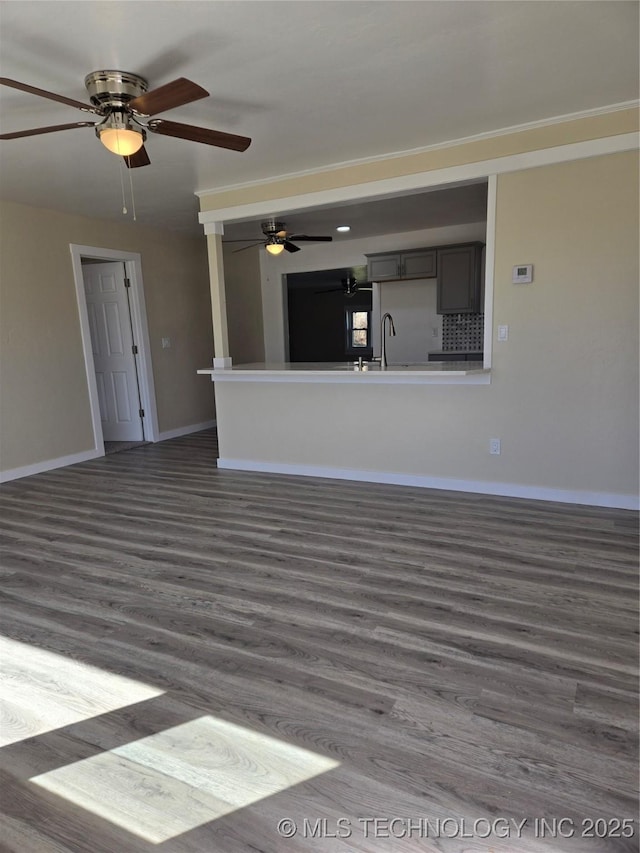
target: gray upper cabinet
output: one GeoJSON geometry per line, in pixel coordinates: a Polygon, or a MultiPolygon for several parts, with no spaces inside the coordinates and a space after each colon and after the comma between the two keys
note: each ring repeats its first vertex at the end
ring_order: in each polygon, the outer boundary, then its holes
{"type": "Polygon", "coordinates": [[[368,256],[368,276],[369,280],[374,281],[388,279],[399,279],[401,267],[400,256],[399,252],[385,255],[368,256]]]}
{"type": "Polygon", "coordinates": [[[478,242],[467,243],[388,253],[367,254],[368,268],[368,277],[370,281],[398,281],[416,279],[437,278],[437,314],[464,313],[476,313],[481,311],[481,288],[482,254],[484,243],[478,242]]]}
{"type": "Polygon", "coordinates": [[[401,253],[401,272],[402,278],[432,278],[436,276],[437,270],[437,254],[435,249],[423,251],[414,251],[401,253]]]}
{"type": "Polygon", "coordinates": [[[437,268],[437,256],[436,249],[428,249],[424,250],[414,250],[399,252],[367,255],[368,265],[368,278],[372,281],[395,280],[426,278],[432,278],[436,276],[437,268]]]}
{"type": "Polygon", "coordinates": [[[481,263],[483,243],[471,243],[438,248],[437,314],[457,313],[475,313],[481,311],[481,263]]]}

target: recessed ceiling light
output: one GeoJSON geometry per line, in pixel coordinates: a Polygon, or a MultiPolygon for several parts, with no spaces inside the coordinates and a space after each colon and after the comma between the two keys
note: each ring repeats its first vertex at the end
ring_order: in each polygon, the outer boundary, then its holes
{"type": "Polygon", "coordinates": [[[349,232],[350,230],[350,226],[346,225],[341,225],[335,229],[339,232],[349,232]]]}

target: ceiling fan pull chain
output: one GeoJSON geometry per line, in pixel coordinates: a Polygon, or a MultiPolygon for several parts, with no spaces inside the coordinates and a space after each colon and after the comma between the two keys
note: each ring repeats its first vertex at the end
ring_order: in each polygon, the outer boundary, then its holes
{"type": "Polygon", "coordinates": [[[129,178],[131,198],[132,211],[133,217],[133,221],[137,221],[136,216],[135,201],[133,185],[132,176],[132,171],[133,170],[129,169],[129,178]]]}
{"type": "Polygon", "coordinates": [[[122,200],[123,204],[122,209],[122,214],[125,215],[128,213],[126,205],[124,183],[123,172],[124,168],[123,161],[121,158],[120,163],[120,177],[122,196],[122,200]]]}

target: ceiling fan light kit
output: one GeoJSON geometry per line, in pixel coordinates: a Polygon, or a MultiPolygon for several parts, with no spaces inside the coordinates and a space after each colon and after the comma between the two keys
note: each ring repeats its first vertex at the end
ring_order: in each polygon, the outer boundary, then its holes
{"type": "Polygon", "coordinates": [[[277,237],[267,242],[265,247],[267,252],[274,256],[282,253],[285,248],[284,243],[279,241],[277,237]]]}
{"type": "Polygon", "coordinates": [[[113,111],[105,121],[96,127],[95,132],[102,143],[108,150],[117,155],[128,157],[139,151],[143,146],[146,136],[144,129],[140,128],[135,128],[126,115],[118,111],[113,111]]]}
{"type": "Polygon", "coordinates": [[[88,73],[84,82],[91,102],[87,104],[4,77],[0,78],[0,84],[61,103],[98,116],[98,123],[81,122],[0,134],[0,139],[12,139],[83,127],[93,127],[98,138],[109,151],[124,157],[126,164],[130,169],[148,165],[150,160],[144,148],[147,131],[158,134],[237,151],[245,151],[251,143],[251,138],[162,119],[147,120],[152,116],[209,96],[206,90],[184,77],[149,91],[147,80],[137,74],[113,70],[101,70],[88,73]]]}

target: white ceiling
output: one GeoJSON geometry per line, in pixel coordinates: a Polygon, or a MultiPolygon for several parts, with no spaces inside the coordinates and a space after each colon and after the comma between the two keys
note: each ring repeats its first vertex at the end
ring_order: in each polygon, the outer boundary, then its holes
{"type": "MultiPolygon", "coordinates": [[[[93,69],[119,69],[143,74],[152,89],[182,75],[207,88],[211,97],[168,112],[166,118],[252,137],[253,143],[244,154],[153,134],[146,142],[152,165],[129,172],[98,141],[90,127],[0,143],[0,197],[10,200],[102,218],[122,219],[122,177],[128,200],[131,175],[138,223],[200,234],[194,193],[421,147],[492,130],[629,101],[638,98],[638,3],[590,0],[575,2],[428,0],[216,0],[74,2],[16,0],[0,4],[0,69],[3,76],[86,102],[83,79],[93,69]]],[[[88,116],[70,107],[0,85],[0,121],[3,132],[84,120],[88,116]]],[[[331,221],[316,223],[306,215],[303,230],[329,229],[331,221]]],[[[362,224],[366,223],[367,207],[358,204],[362,224]]],[[[273,211],[290,224],[285,211],[273,211]]]]}

